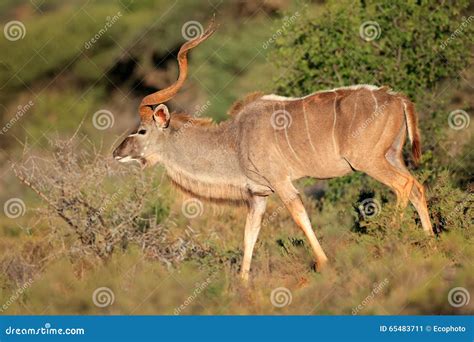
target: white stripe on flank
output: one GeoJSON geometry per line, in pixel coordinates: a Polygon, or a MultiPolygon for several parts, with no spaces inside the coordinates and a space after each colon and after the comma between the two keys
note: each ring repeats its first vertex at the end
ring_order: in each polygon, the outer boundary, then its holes
{"type": "Polygon", "coordinates": [[[289,162],[288,158],[284,155],[282,150],[278,141],[278,137],[277,130],[273,130],[274,132],[274,137],[275,145],[277,150],[280,155],[281,159],[285,161],[284,165],[286,166],[288,171],[289,171],[291,174],[292,170],[291,166],[287,166],[293,164],[289,162]]]}
{"type": "Polygon", "coordinates": [[[288,146],[290,149],[292,153],[296,159],[300,164],[304,166],[305,164],[298,156],[295,151],[292,147],[290,142],[289,139],[288,132],[288,128],[285,128],[285,135],[288,146]]]}
{"type": "Polygon", "coordinates": [[[358,99],[359,95],[358,93],[355,100],[355,103],[353,111],[353,115],[351,119],[350,125],[348,131],[350,132],[351,129],[356,115],[358,99]]]}
{"type": "Polygon", "coordinates": [[[302,106],[303,108],[303,113],[305,124],[307,135],[307,137],[309,141],[310,145],[312,149],[316,156],[316,150],[312,142],[310,135],[308,122],[306,112],[304,101],[302,106]]]}
{"type": "Polygon", "coordinates": [[[378,102],[372,90],[371,93],[371,94],[374,100],[375,104],[375,108],[374,113],[376,113],[378,109],[378,102]]]}

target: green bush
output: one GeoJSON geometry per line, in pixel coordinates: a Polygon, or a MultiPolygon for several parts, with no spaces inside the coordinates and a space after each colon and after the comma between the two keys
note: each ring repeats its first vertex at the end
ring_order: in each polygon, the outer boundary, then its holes
{"type": "Polygon", "coordinates": [[[469,1],[446,2],[438,1],[401,1],[395,2],[388,0],[376,1],[371,0],[359,2],[345,1],[332,3],[326,12],[315,18],[307,11],[303,12],[293,24],[286,27],[276,41],[274,55],[272,59],[279,72],[276,81],[277,88],[282,94],[300,96],[318,90],[354,84],[366,84],[388,85],[411,96],[421,95],[427,89],[432,89],[440,79],[454,77],[468,64],[467,51],[474,25],[469,25],[474,18],[461,18],[461,11],[467,8],[469,1]]]}

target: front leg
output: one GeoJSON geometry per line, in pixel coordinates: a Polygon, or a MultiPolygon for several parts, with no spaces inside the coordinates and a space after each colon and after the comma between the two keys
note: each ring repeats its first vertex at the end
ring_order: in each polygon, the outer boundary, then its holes
{"type": "Polygon", "coordinates": [[[252,196],[249,202],[249,210],[247,216],[245,228],[244,239],[244,255],[241,270],[241,277],[245,283],[248,281],[249,274],[252,256],[254,247],[261,227],[261,223],[266,207],[267,197],[256,196],[252,196]]]}

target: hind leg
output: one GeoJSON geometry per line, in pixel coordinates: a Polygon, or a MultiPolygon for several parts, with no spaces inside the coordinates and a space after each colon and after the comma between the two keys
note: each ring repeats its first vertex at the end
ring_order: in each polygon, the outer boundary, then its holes
{"type": "Polygon", "coordinates": [[[409,194],[409,199],[417,211],[421,221],[423,229],[427,235],[434,235],[427,206],[424,187],[413,177],[405,165],[402,155],[402,151],[406,135],[405,129],[402,129],[390,148],[386,153],[385,156],[389,163],[395,167],[400,172],[413,179],[413,185],[409,194]]]}
{"type": "Polygon", "coordinates": [[[287,208],[296,224],[299,226],[306,236],[313,251],[316,261],[317,270],[320,271],[324,268],[328,260],[328,259],[319,242],[316,237],[311,225],[310,221],[298,192],[294,187],[292,183],[288,181],[274,185],[275,190],[287,208]]]}
{"type": "Polygon", "coordinates": [[[369,166],[359,169],[373,178],[386,185],[394,191],[397,197],[397,205],[400,209],[404,209],[408,204],[410,193],[414,184],[413,176],[402,173],[385,159],[385,157],[381,157],[381,158],[369,166]]]}
{"type": "Polygon", "coordinates": [[[396,192],[399,206],[401,208],[405,208],[409,199],[419,214],[422,224],[423,229],[427,235],[434,235],[431,225],[423,187],[411,174],[403,172],[391,164],[384,158],[381,162],[371,166],[368,170],[362,170],[369,175],[392,188],[396,192]]]}
{"type": "Polygon", "coordinates": [[[420,217],[421,222],[424,230],[427,235],[434,235],[433,229],[431,223],[426,201],[425,192],[424,187],[416,180],[414,180],[414,185],[410,194],[410,200],[416,209],[420,217]]]}
{"type": "Polygon", "coordinates": [[[391,154],[390,150],[386,157],[390,164],[391,164],[401,172],[407,176],[413,178],[413,185],[409,194],[409,199],[417,211],[421,221],[423,229],[427,235],[434,235],[431,223],[428,209],[426,201],[425,191],[423,186],[412,176],[406,167],[402,157],[401,148],[392,153],[391,154]]]}

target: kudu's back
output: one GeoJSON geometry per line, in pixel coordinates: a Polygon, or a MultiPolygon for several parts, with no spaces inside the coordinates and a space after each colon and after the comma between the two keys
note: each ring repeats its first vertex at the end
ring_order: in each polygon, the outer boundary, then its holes
{"type": "Polygon", "coordinates": [[[344,175],[377,158],[376,154],[389,149],[397,138],[404,141],[406,129],[403,102],[406,98],[383,87],[359,86],[351,88],[343,88],[313,94],[303,98],[296,99],[273,96],[265,96],[245,106],[235,119],[239,128],[240,142],[240,160],[249,178],[270,183],[290,178],[295,179],[307,176],[318,178],[330,178],[344,175]]]}

